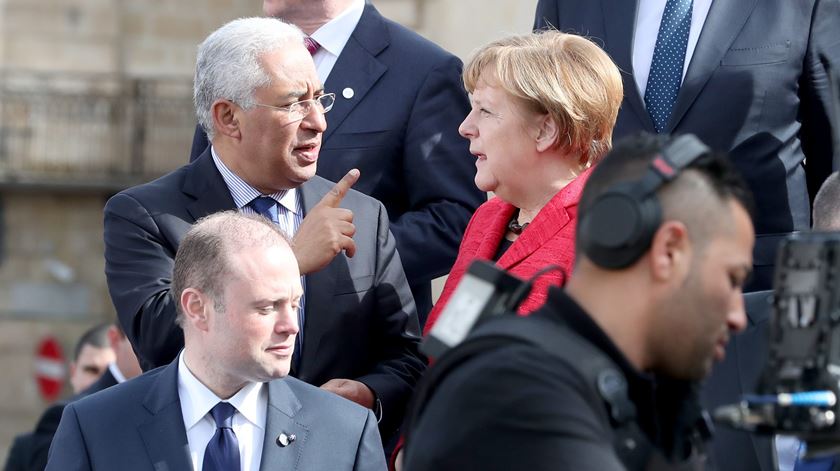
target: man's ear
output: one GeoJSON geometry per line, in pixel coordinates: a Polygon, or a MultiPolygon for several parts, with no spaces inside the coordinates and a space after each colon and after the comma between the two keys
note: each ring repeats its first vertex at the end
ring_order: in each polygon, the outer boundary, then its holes
{"type": "Polygon", "coordinates": [[[184,317],[184,322],[189,324],[202,331],[208,330],[208,297],[200,291],[194,288],[187,288],[181,294],[180,301],[181,307],[184,317]]]}
{"type": "Polygon", "coordinates": [[[560,129],[556,121],[548,114],[540,116],[538,123],[538,131],[536,139],[536,149],[540,152],[544,152],[550,149],[558,143],[560,133],[560,129]]]}
{"type": "Polygon", "coordinates": [[[692,248],[687,229],[684,223],[677,221],[666,221],[655,231],[649,252],[650,274],[657,281],[669,281],[678,276],[680,280],[687,273],[692,253],[692,248]]]}
{"type": "Polygon", "coordinates": [[[106,330],[109,344],[112,350],[116,351],[119,347],[119,341],[121,340],[122,336],[118,330],[116,326],[112,325],[106,330]]]}
{"type": "Polygon", "coordinates": [[[218,99],[211,106],[211,111],[215,132],[235,139],[241,138],[241,131],[239,127],[239,113],[241,109],[237,104],[225,99],[218,99]]]}

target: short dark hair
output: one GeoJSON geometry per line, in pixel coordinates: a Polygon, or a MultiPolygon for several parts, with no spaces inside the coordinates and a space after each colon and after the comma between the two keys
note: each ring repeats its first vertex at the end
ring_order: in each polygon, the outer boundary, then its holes
{"type": "MultiPolygon", "coordinates": [[[[682,219],[690,209],[681,210],[679,199],[688,198],[695,202],[704,196],[697,191],[709,193],[717,197],[719,201],[735,200],[752,216],[754,211],[752,194],[744,181],[725,154],[715,152],[711,153],[695,160],[673,180],[665,184],[657,190],[656,194],[663,208],[663,219],[682,219]],[[687,185],[693,174],[699,177],[700,185],[687,185]],[[698,190],[706,186],[708,190],[698,190]]],[[[655,157],[661,154],[672,138],[667,135],[655,135],[648,133],[641,133],[618,140],[613,149],[593,170],[582,193],[578,210],[580,216],[586,214],[598,197],[618,184],[638,180],[646,173],[655,157]]],[[[576,238],[581,238],[581,224],[577,228],[576,238]]],[[[577,243],[578,257],[581,244],[577,243]]]]}
{"type": "Polygon", "coordinates": [[[101,349],[106,348],[110,348],[110,344],[108,339],[107,332],[111,324],[109,323],[103,323],[90,328],[84,332],[75,345],[73,361],[78,361],[79,356],[83,348],[87,345],[92,347],[101,349]]]}
{"type": "Polygon", "coordinates": [[[820,231],[840,231],[840,173],[834,172],[827,178],[821,186],[815,198],[813,206],[813,229],[820,231]]]}
{"type": "Polygon", "coordinates": [[[215,310],[222,313],[225,308],[223,293],[223,282],[231,276],[229,254],[240,249],[260,244],[268,245],[286,242],[291,247],[290,238],[275,224],[264,217],[230,210],[221,212],[199,219],[182,240],[176,253],[170,294],[176,306],[176,323],[182,326],[183,314],[180,304],[181,293],[187,288],[195,288],[213,297],[215,310]]]}

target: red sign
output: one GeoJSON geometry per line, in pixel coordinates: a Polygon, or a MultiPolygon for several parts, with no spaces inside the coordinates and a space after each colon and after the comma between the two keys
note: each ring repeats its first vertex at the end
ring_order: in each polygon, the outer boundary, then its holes
{"type": "Polygon", "coordinates": [[[66,370],[64,358],[61,347],[57,340],[51,336],[46,336],[40,343],[38,347],[35,365],[35,377],[41,394],[45,401],[51,402],[58,398],[62,390],[66,375],[66,370]]]}

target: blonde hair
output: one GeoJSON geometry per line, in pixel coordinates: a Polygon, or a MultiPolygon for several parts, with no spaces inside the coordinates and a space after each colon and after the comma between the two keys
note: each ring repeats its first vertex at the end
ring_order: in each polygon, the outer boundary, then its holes
{"type": "Polygon", "coordinates": [[[612,132],[623,96],[622,80],[618,69],[606,53],[587,38],[554,30],[546,30],[529,34],[512,36],[495,41],[478,50],[464,69],[464,83],[468,92],[473,93],[479,81],[498,86],[536,112],[549,114],[558,124],[560,131],[556,144],[564,154],[578,156],[580,165],[586,167],[597,163],[612,147],[612,132]]]}

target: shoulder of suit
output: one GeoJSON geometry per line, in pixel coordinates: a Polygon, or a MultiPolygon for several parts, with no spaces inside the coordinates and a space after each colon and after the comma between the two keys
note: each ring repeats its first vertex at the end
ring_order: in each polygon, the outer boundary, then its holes
{"type": "Polygon", "coordinates": [[[127,410],[131,407],[141,406],[149,390],[162,372],[169,365],[164,365],[130,380],[90,394],[70,403],[67,407],[73,407],[80,411],[127,410]]]}
{"type": "MultiPolygon", "coordinates": [[[[388,33],[389,44],[388,49],[395,52],[399,55],[411,55],[412,61],[401,61],[395,64],[397,66],[402,65],[406,67],[416,68],[424,63],[436,64],[449,60],[461,61],[455,55],[445,50],[437,44],[400,24],[383,16],[371,4],[365,7],[374,10],[370,14],[376,16],[388,33]]],[[[359,25],[363,26],[365,21],[360,21],[359,25]]]]}
{"type": "Polygon", "coordinates": [[[304,382],[288,375],[287,377],[274,381],[283,381],[295,394],[301,403],[303,410],[321,415],[325,415],[335,418],[362,419],[366,418],[368,409],[340,396],[304,382]]]}
{"type": "MultiPolygon", "coordinates": [[[[382,203],[378,200],[357,190],[351,188],[342,200],[344,206],[353,206],[353,209],[369,208],[378,210],[382,203]]],[[[323,196],[333,188],[336,183],[316,175],[303,184],[312,187],[317,195],[323,196]]],[[[365,178],[363,173],[360,178],[365,178]]]]}
{"type": "Polygon", "coordinates": [[[171,202],[171,195],[176,193],[180,194],[189,164],[148,182],[133,186],[123,190],[109,200],[109,202],[118,200],[123,197],[128,197],[142,203],[149,201],[154,201],[159,199],[171,202]]]}

